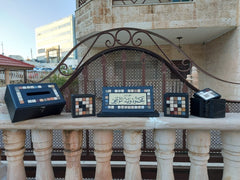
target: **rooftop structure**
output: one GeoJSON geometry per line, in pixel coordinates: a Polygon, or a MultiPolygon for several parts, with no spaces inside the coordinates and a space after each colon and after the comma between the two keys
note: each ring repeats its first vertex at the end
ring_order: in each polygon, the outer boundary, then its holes
{"type": "Polygon", "coordinates": [[[26,70],[31,70],[35,67],[32,65],[27,63],[21,62],[23,61],[18,60],[2,55],[0,55],[0,69],[3,70],[4,70],[5,74],[5,82],[6,84],[10,84],[9,71],[12,70],[24,70],[24,80],[26,83],[26,70]]]}
{"type": "Polygon", "coordinates": [[[0,55],[0,69],[5,69],[20,70],[30,70],[34,68],[34,66],[30,64],[23,62],[19,60],[14,59],[3,55],[0,55]]]}

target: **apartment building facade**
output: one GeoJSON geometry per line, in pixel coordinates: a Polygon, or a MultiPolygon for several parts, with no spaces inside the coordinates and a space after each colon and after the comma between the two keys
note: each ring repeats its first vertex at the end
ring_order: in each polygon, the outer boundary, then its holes
{"type": "MultiPolygon", "coordinates": [[[[147,30],[158,34],[168,39],[177,45],[181,46],[181,48],[199,67],[208,73],[222,80],[222,81],[217,80],[203,73],[199,69],[199,89],[209,87],[218,91],[224,98],[232,100],[240,100],[240,90],[239,85],[234,82],[239,82],[240,72],[240,65],[239,38],[240,34],[239,29],[239,0],[231,0],[227,1],[221,0],[171,0],[162,1],[158,0],[141,1],[125,0],[114,0],[96,1],[92,0],[80,1],[76,0],[76,4],[77,8],[75,13],[76,19],[76,38],[78,42],[92,34],[113,28],[126,27],[137,28],[147,30]],[[228,81],[234,83],[227,83],[223,81],[228,81]]],[[[177,50],[166,44],[162,43],[161,46],[172,60],[179,60],[181,58],[177,50]]],[[[88,49],[88,45],[81,47],[78,51],[79,58],[83,56],[84,49],[88,49]]],[[[157,53],[156,46],[146,45],[146,49],[157,53]]],[[[100,44],[97,49],[98,52],[104,49],[100,44]]]]}
{"type": "MultiPolygon", "coordinates": [[[[70,16],[60,19],[49,24],[38,27],[35,29],[36,43],[37,55],[37,59],[41,61],[45,61],[51,63],[56,63],[60,61],[69,51],[76,43],[75,36],[75,19],[73,15],[70,15],[70,16]]],[[[77,54],[74,52],[68,57],[73,59],[77,59],[77,54]]]]}

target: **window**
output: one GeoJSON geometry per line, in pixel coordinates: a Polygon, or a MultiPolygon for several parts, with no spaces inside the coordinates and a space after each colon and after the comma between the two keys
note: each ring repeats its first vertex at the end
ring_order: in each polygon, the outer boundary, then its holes
{"type": "Polygon", "coordinates": [[[38,49],[38,53],[45,53],[45,48],[41,48],[43,49],[38,49]]]}

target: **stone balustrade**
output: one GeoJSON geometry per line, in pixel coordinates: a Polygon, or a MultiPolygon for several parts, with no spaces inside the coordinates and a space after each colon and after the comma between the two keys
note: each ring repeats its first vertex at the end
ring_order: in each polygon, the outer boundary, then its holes
{"type": "Polygon", "coordinates": [[[52,129],[58,129],[63,130],[63,136],[64,152],[66,159],[66,175],[65,179],[70,180],[82,179],[82,173],[80,161],[82,142],[82,129],[94,129],[94,153],[96,160],[96,166],[95,179],[112,179],[111,165],[110,162],[112,153],[113,129],[117,129],[122,130],[123,136],[123,144],[126,163],[125,179],[130,180],[135,180],[142,179],[140,162],[141,148],[142,130],[150,129],[154,129],[154,141],[156,149],[155,152],[157,159],[157,180],[174,180],[173,169],[174,147],[176,139],[176,129],[188,129],[187,140],[191,164],[189,180],[208,180],[207,164],[209,158],[210,136],[210,129],[219,129],[222,133],[222,152],[224,159],[224,167],[223,180],[235,180],[239,179],[240,173],[240,114],[236,113],[227,113],[225,118],[213,119],[190,116],[189,118],[157,117],[152,118],[128,117],[107,117],[92,117],[72,118],[70,114],[66,113],[60,115],[43,117],[15,123],[11,123],[10,119],[8,114],[0,114],[0,127],[4,132],[3,136],[5,151],[7,158],[7,179],[12,180],[16,179],[21,180],[26,179],[26,175],[23,163],[25,135],[25,129],[31,129],[32,133],[32,140],[37,167],[36,174],[36,179],[46,179],[50,180],[54,179],[53,170],[51,163],[52,139],[52,129]]]}

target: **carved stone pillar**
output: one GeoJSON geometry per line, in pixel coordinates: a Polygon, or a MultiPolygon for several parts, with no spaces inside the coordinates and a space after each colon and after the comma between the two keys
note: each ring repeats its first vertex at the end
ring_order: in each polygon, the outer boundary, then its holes
{"type": "Polygon", "coordinates": [[[94,130],[94,145],[95,149],[94,154],[96,158],[96,165],[95,180],[112,180],[112,175],[110,162],[112,153],[113,131],[112,133],[112,130],[94,130]]]}
{"type": "Polygon", "coordinates": [[[188,154],[190,158],[191,163],[190,174],[189,180],[208,180],[209,178],[208,179],[207,165],[209,157],[210,137],[210,131],[206,130],[189,130],[187,136],[188,140],[187,138],[189,152],[188,154]]]}
{"type": "Polygon", "coordinates": [[[192,82],[193,86],[196,86],[194,87],[199,88],[199,80],[198,71],[196,67],[194,65],[192,68],[192,82]]]}
{"type": "MultiPolygon", "coordinates": [[[[8,114],[8,112],[7,107],[4,100],[5,90],[6,92],[6,87],[0,87],[0,114],[8,114]]],[[[1,161],[1,156],[2,152],[0,149],[0,179],[6,179],[7,177],[7,166],[2,164],[1,161]]]]}
{"type": "Polygon", "coordinates": [[[32,139],[34,151],[34,153],[37,163],[36,176],[36,180],[54,180],[54,176],[53,169],[51,163],[52,142],[52,131],[48,130],[32,130],[32,139]]]}
{"type": "Polygon", "coordinates": [[[63,133],[64,151],[65,156],[66,160],[67,163],[66,168],[65,180],[81,180],[82,178],[82,171],[80,163],[80,161],[82,150],[82,136],[83,138],[82,130],[64,130],[63,133]]]}
{"type": "Polygon", "coordinates": [[[3,138],[4,146],[6,151],[5,153],[7,157],[8,164],[7,171],[7,179],[9,180],[13,180],[15,179],[20,180],[24,180],[26,179],[26,175],[24,165],[23,159],[24,155],[25,147],[25,130],[4,130],[3,133],[3,138]]]}
{"type": "Polygon", "coordinates": [[[0,164],[0,179],[2,180],[6,180],[7,178],[7,166],[3,165],[4,164],[0,164]]]}
{"type": "Polygon", "coordinates": [[[240,132],[238,131],[222,131],[222,137],[223,147],[222,154],[224,158],[224,165],[223,180],[239,180],[240,176],[240,132]]]}
{"type": "Polygon", "coordinates": [[[157,173],[157,180],[174,180],[173,166],[173,162],[174,154],[175,156],[174,150],[176,139],[176,131],[174,130],[155,130],[154,136],[154,140],[156,149],[155,152],[157,159],[158,166],[157,173]]]}
{"type": "Polygon", "coordinates": [[[141,175],[140,164],[139,164],[141,152],[141,151],[142,131],[126,130],[125,130],[123,134],[124,152],[125,158],[126,160],[125,177],[126,180],[138,180],[142,179],[141,175]]]}

